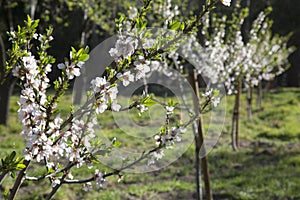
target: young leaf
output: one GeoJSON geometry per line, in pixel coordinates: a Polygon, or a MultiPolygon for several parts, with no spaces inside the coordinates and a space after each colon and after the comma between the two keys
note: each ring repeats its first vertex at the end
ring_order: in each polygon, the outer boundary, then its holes
{"type": "Polygon", "coordinates": [[[89,59],[89,55],[87,54],[82,54],[78,59],[78,61],[80,61],[84,62],[88,60],[89,59]]]}
{"type": "Polygon", "coordinates": [[[20,163],[18,164],[17,165],[15,169],[17,170],[21,170],[25,168],[27,166],[21,163],[20,163]]]}
{"type": "Polygon", "coordinates": [[[181,26],[181,22],[171,22],[169,25],[169,29],[174,30],[176,30],[180,28],[181,26]]]}
{"type": "Polygon", "coordinates": [[[144,105],[148,107],[150,107],[156,104],[157,103],[149,98],[145,99],[142,103],[144,105]]]}

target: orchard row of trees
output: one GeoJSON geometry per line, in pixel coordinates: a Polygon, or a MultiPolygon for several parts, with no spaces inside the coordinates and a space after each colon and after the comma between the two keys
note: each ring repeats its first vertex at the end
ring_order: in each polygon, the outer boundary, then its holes
{"type": "MultiPolygon", "coordinates": [[[[23,181],[39,181],[48,178],[52,188],[46,199],[51,199],[63,184],[83,184],[83,189],[87,191],[95,187],[103,187],[107,182],[106,178],[114,175],[122,177],[122,171],[129,168],[146,159],[152,164],[163,158],[165,150],[178,143],[189,125],[193,125],[196,149],[196,168],[197,200],[202,198],[200,173],[202,169],[205,186],[206,199],[213,199],[210,187],[207,153],[203,144],[205,140],[204,136],[202,114],[218,106],[223,97],[216,91],[225,86],[226,94],[237,96],[234,108],[232,130],[232,143],[235,150],[238,146],[239,102],[242,89],[248,89],[251,95],[252,88],[259,85],[262,80],[270,80],[284,71],[288,67],[287,58],[295,50],[287,46],[290,35],[284,36],[274,35],[271,30],[273,21],[267,18],[271,10],[269,8],[260,13],[249,29],[243,30],[243,25],[249,11],[241,8],[239,1],[235,1],[233,14],[226,17],[211,12],[220,2],[227,6],[231,5],[229,0],[204,1],[202,5],[197,5],[194,13],[187,12],[189,2],[158,1],[144,0],[142,5],[125,3],[121,6],[108,1],[59,1],[55,6],[54,12],[50,12],[53,1],[30,1],[30,4],[22,4],[29,14],[25,26],[19,27],[14,31],[12,13],[15,5],[9,0],[5,9],[9,17],[10,29],[7,40],[11,45],[2,42],[2,49],[11,48],[2,55],[4,61],[1,80],[4,92],[0,94],[9,98],[13,83],[17,81],[21,87],[18,114],[23,126],[22,134],[27,142],[23,158],[16,158],[15,151],[2,160],[1,171],[1,183],[9,173],[13,178],[18,173],[12,188],[4,194],[9,199],[14,199],[23,181]],[[136,109],[141,113],[157,102],[165,108],[165,122],[157,133],[153,133],[153,148],[144,152],[137,158],[108,173],[95,169],[90,178],[74,179],[71,172],[74,167],[80,168],[84,165],[96,166],[99,159],[99,144],[92,142],[97,140],[95,130],[97,123],[97,116],[109,111],[120,112],[130,109],[136,109]],[[73,80],[81,75],[84,64],[89,58],[88,48],[83,48],[95,34],[106,34],[114,32],[114,23],[118,36],[114,47],[109,50],[110,56],[114,59],[114,63],[107,67],[104,74],[97,74],[90,83],[90,90],[84,103],[76,110],[72,110],[67,118],[62,117],[56,107],[59,100],[71,86],[73,80]],[[171,78],[179,79],[181,74],[188,76],[195,95],[192,107],[187,102],[177,105],[171,101],[167,104],[153,100],[153,96],[146,93],[127,108],[122,108],[117,99],[120,85],[127,86],[139,80],[147,80],[147,76],[154,71],[163,71],[167,74],[169,68],[178,70],[178,75],[173,73],[171,78]],[[52,39],[53,27],[45,28],[50,24],[56,25],[63,22],[65,8],[69,11],[76,10],[83,13],[83,28],[80,32],[80,48],[72,48],[68,58],[62,63],[49,53],[52,39]],[[171,123],[170,118],[181,105],[189,112],[190,119],[181,122],[171,123]],[[35,162],[44,165],[47,172],[37,178],[26,173],[29,166],[35,162]],[[51,83],[49,76],[56,66],[59,75],[54,82],[54,95],[49,94],[51,83]],[[202,94],[199,90],[199,76],[208,78],[206,89],[202,94]],[[45,15],[41,16],[42,23],[36,17],[39,10],[46,9],[45,15]],[[147,26],[164,27],[155,31],[146,28],[147,26]],[[188,61],[195,66],[193,70],[187,70],[188,61]],[[157,34],[161,37],[152,37],[157,34]],[[110,20],[117,17],[114,22],[110,20]]],[[[104,145],[106,149],[100,149],[109,155],[111,149],[118,145],[115,139],[104,145]]],[[[1,96],[1,101],[6,101],[6,110],[9,101],[1,96]]],[[[249,100],[249,118],[251,115],[251,100],[249,100]]]]}
{"type": "MultiPolygon", "coordinates": [[[[20,0],[16,1],[6,0],[2,0],[0,3],[1,16],[0,21],[0,43],[1,57],[0,74],[1,80],[4,80],[5,72],[6,50],[10,47],[6,33],[15,29],[17,25],[23,23],[24,18],[28,15],[33,19],[35,18],[40,19],[40,25],[37,29],[42,30],[51,25],[55,27],[53,35],[55,39],[52,43],[51,53],[61,62],[68,51],[68,46],[83,47],[87,44],[91,49],[102,40],[116,31],[114,27],[114,18],[118,17],[120,13],[124,13],[129,11],[134,14],[135,10],[129,7],[139,7],[141,3],[126,1],[119,2],[115,1],[92,0],[74,1],[66,1],[62,0],[50,1],[41,1],[35,0],[29,1],[20,0]]],[[[271,18],[276,20],[272,30],[281,34],[287,34],[288,32],[295,31],[295,33],[291,40],[291,44],[298,45],[297,41],[299,25],[297,14],[297,10],[299,2],[291,0],[285,2],[284,7],[280,1],[265,1],[259,2],[249,0],[241,2],[243,7],[249,7],[249,14],[242,28],[249,30],[249,22],[253,21],[261,10],[270,5],[274,6],[275,12],[271,13],[271,18]]],[[[0,124],[7,124],[7,118],[9,97],[13,90],[14,85],[14,81],[13,77],[6,77],[7,82],[3,82],[0,86],[1,95],[0,102],[0,110],[2,114],[0,117],[0,124]]],[[[284,79],[290,86],[297,86],[299,78],[299,71],[297,67],[297,59],[299,52],[298,49],[291,57],[292,65],[284,79]]],[[[198,12],[201,8],[202,3],[191,1],[173,1],[177,6],[177,12],[180,12],[182,16],[187,16],[189,13],[198,12]]],[[[157,26],[160,20],[156,20],[156,16],[154,14],[147,26],[157,26]]],[[[230,13],[233,7],[225,9],[217,7],[217,11],[221,13],[230,13]]],[[[53,70],[50,74],[50,79],[54,80],[58,73],[58,70],[53,70]]],[[[74,99],[81,99],[79,97],[74,99]]]]}

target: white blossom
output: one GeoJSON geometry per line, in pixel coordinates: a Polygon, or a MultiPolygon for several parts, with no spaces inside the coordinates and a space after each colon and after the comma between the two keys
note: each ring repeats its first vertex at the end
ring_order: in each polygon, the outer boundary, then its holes
{"type": "Polygon", "coordinates": [[[166,109],[167,113],[165,114],[169,115],[173,114],[174,108],[176,107],[170,106],[166,106],[166,109]]]}
{"type": "Polygon", "coordinates": [[[139,61],[135,61],[134,64],[136,66],[135,71],[136,69],[136,74],[135,79],[138,80],[144,77],[145,77],[146,73],[150,72],[150,66],[149,68],[150,62],[151,61],[144,60],[144,57],[140,56],[139,59],[139,61]]]}
{"type": "Polygon", "coordinates": [[[118,73],[117,76],[118,79],[122,80],[122,82],[125,87],[129,85],[131,81],[132,82],[134,81],[134,77],[133,73],[132,75],[130,71],[126,71],[123,73],[118,73]]]}
{"type": "Polygon", "coordinates": [[[84,185],[82,189],[83,190],[86,192],[93,190],[92,189],[92,183],[90,182],[86,182],[88,183],[84,183],[84,185]]]}
{"type": "Polygon", "coordinates": [[[142,113],[148,110],[148,107],[144,106],[146,105],[139,104],[138,106],[137,104],[137,108],[139,111],[139,116],[141,112],[142,113]]]}
{"type": "Polygon", "coordinates": [[[115,47],[110,49],[109,53],[117,62],[121,59],[123,58],[127,58],[132,55],[137,47],[137,40],[130,36],[126,37],[122,36],[116,42],[115,47]]]}
{"type": "Polygon", "coordinates": [[[230,6],[231,2],[231,0],[221,0],[221,3],[226,6],[230,6]]]}
{"type": "Polygon", "coordinates": [[[53,180],[52,179],[51,187],[55,187],[55,186],[60,184],[62,182],[57,178],[52,178],[53,180]]]}
{"type": "Polygon", "coordinates": [[[96,187],[100,187],[102,188],[106,187],[107,183],[108,183],[105,179],[104,177],[103,179],[103,175],[97,168],[95,171],[95,183],[96,187]]]}

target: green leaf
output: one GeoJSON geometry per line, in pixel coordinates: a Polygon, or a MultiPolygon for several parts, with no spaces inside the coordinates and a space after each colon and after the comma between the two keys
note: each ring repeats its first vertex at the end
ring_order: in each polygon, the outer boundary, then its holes
{"type": "Polygon", "coordinates": [[[121,146],[122,143],[119,141],[114,141],[113,143],[113,147],[117,147],[121,146]]]}
{"type": "Polygon", "coordinates": [[[79,56],[81,56],[83,52],[83,48],[79,49],[79,50],[76,55],[79,56]]]}
{"type": "Polygon", "coordinates": [[[78,59],[78,61],[80,61],[84,62],[88,60],[89,59],[89,55],[87,54],[82,54],[78,59]]]}
{"type": "Polygon", "coordinates": [[[92,156],[91,161],[96,164],[99,164],[100,163],[97,159],[96,157],[92,156]]]}
{"type": "Polygon", "coordinates": [[[5,189],[3,193],[3,195],[5,198],[6,199],[7,198],[9,193],[9,189],[5,189]]]}
{"type": "Polygon", "coordinates": [[[181,26],[181,22],[171,22],[169,25],[169,29],[174,30],[176,30],[180,28],[181,26]]]}
{"type": "Polygon", "coordinates": [[[31,27],[32,21],[29,15],[27,15],[27,23],[26,21],[24,22],[28,24],[26,25],[29,27],[31,27]]]}
{"type": "Polygon", "coordinates": [[[142,29],[146,27],[147,23],[146,21],[140,18],[137,18],[136,20],[136,24],[137,28],[142,29]]]}
{"type": "Polygon", "coordinates": [[[141,103],[144,105],[148,107],[150,107],[156,104],[156,102],[149,98],[147,99],[146,99],[141,103]]]}
{"type": "Polygon", "coordinates": [[[15,179],[16,175],[15,171],[11,171],[11,174],[10,174],[13,179],[14,177],[15,179]]]}
{"type": "Polygon", "coordinates": [[[27,166],[21,163],[19,163],[18,165],[17,163],[16,170],[21,170],[25,168],[27,166]]]}
{"type": "Polygon", "coordinates": [[[12,163],[14,159],[15,155],[16,157],[16,153],[14,150],[10,155],[5,158],[5,163],[8,164],[12,163]]]}

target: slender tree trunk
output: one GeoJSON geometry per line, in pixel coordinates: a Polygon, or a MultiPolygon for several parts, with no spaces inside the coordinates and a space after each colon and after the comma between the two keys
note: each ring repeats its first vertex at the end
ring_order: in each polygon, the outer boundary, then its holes
{"type": "Polygon", "coordinates": [[[253,92],[252,87],[249,87],[247,90],[247,112],[248,120],[251,120],[252,118],[252,90],[253,92]]]}
{"type": "MultiPolygon", "coordinates": [[[[0,124],[5,125],[7,125],[8,121],[9,106],[10,96],[11,96],[15,81],[14,80],[11,76],[8,76],[5,81],[4,79],[6,75],[6,50],[4,42],[1,36],[0,37],[1,54],[0,73],[0,124]]],[[[9,0],[7,2],[7,13],[8,19],[9,31],[13,31],[13,19],[11,7],[11,1],[9,0]]]]}
{"type": "Polygon", "coordinates": [[[232,118],[231,135],[231,144],[234,151],[237,150],[236,141],[235,137],[236,137],[235,133],[235,129],[236,115],[236,105],[235,103],[234,108],[232,118]]]}
{"type": "Polygon", "coordinates": [[[202,174],[203,178],[205,187],[205,196],[207,200],[211,200],[213,199],[212,195],[212,191],[210,186],[210,182],[208,164],[208,160],[206,155],[200,159],[200,153],[201,147],[205,150],[203,144],[204,139],[203,122],[200,111],[200,94],[199,90],[197,74],[196,70],[194,70],[192,74],[188,75],[190,76],[190,81],[195,93],[196,97],[196,99],[194,99],[194,102],[195,112],[200,114],[199,115],[198,126],[197,127],[198,129],[196,134],[195,135],[196,155],[196,172],[197,196],[197,200],[199,200],[202,198],[201,195],[200,183],[201,179],[197,178],[201,176],[200,166],[201,164],[202,174]]]}
{"type": "Polygon", "coordinates": [[[198,125],[195,123],[194,122],[193,129],[195,140],[195,148],[196,146],[195,153],[195,159],[196,163],[195,164],[196,174],[195,179],[196,177],[196,196],[197,200],[203,200],[203,196],[201,178],[201,168],[202,170],[201,164],[201,160],[199,156],[199,154],[201,147],[199,147],[199,143],[196,141],[199,141],[197,133],[198,133],[198,125]]]}
{"type": "Polygon", "coordinates": [[[1,52],[0,56],[1,60],[0,67],[0,124],[3,125],[7,126],[8,122],[9,105],[10,101],[10,96],[11,96],[15,81],[9,76],[5,81],[4,79],[6,71],[5,67],[6,67],[5,61],[6,63],[5,46],[2,38],[0,34],[0,42],[1,52]]]}
{"type": "Polygon", "coordinates": [[[233,150],[237,150],[239,146],[239,116],[240,98],[242,84],[241,79],[240,77],[237,83],[237,92],[235,96],[235,101],[233,113],[232,122],[232,129],[231,133],[232,139],[232,146],[233,150]]]}
{"type": "Polygon", "coordinates": [[[259,108],[261,108],[262,98],[262,92],[263,94],[262,89],[262,81],[260,81],[257,88],[257,97],[256,104],[257,108],[261,109],[259,108]]]}
{"type": "Polygon", "coordinates": [[[5,127],[8,123],[9,105],[10,101],[10,97],[12,93],[15,81],[8,81],[8,80],[1,83],[0,81],[0,124],[5,125],[5,127]]]}
{"type": "MultiPolygon", "coordinates": [[[[208,166],[208,159],[206,155],[205,156],[201,158],[201,165],[203,177],[205,188],[205,196],[207,200],[211,200],[213,199],[212,195],[212,191],[210,185],[210,178],[208,166]]],[[[204,136],[203,126],[203,122],[201,114],[200,113],[198,126],[199,142],[199,146],[200,148],[198,149],[197,150],[198,153],[197,154],[199,158],[201,148],[205,148],[201,146],[203,146],[204,136]]],[[[204,150],[205,152],[205,149],[204,150]]]]}
{"type": "Polygon", "coordinates": [[[235,135],[236,145],[238,149],[239,147],[239,114],[240,114],[239,112],[240,108],[239,110],[240,104],[240,99],[242,83],[241,78],[238,83],[237,93],[236,100],[236,118],[235,129],[236,135],[235,133],[236,137],[235,135]]]}

